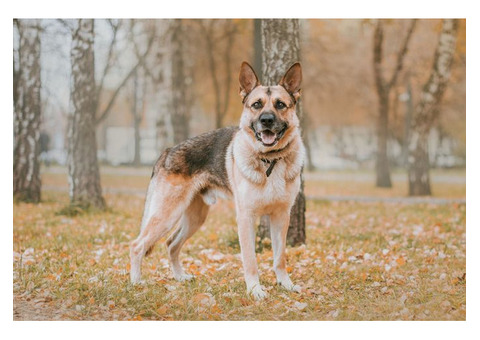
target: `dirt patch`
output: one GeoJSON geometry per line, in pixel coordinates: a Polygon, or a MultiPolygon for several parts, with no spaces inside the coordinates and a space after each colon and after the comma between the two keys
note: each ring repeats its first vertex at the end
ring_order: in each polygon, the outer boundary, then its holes
{"type": "Polygon", "coordinates": [[[62,320],[63,311],[60,310],[49,305],[45,299],[27,300],[18,297],[14,297],[13,302],[13,321],[41,321],[62,320]]]}

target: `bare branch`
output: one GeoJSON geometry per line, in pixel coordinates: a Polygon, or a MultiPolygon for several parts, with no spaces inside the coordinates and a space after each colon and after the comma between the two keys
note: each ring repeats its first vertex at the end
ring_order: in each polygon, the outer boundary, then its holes
{"type": "Polygon", "coordinates": [[[221,121],[225,117],[227,112],[230,98],[231,78],[231,62],[232,48],[234,44],[236,31],[237,33],[236,27],[231,18],[228,22],[228,28],[226,31],[226,35],[228,39],[225,51],[225,71],[227,76],[225,82],[225,89],[226,89],[224,93],[225,95],[223,109],[221,115],[221,121]]]}
{"type": "Polygon", "coordinates": [[[154,38],[154,34],[152,34],[149,39],[146,50],[140,57],[137,62],[127,74],[122,81],[117,87],[111,97],[105,109],[96,120],[96,126],[105,119],[110,112],[113,106],[118,95],[129,79],[133,76],[139,66],[140,67],[145,61],[146,57],[150,51],[153,44],[154,38]]]}
{"type": "Polygon", "coordinates": [[[96,101],[96,110],[98,110],[101,94],[103,92],[104,84],[105,80],[112,65],[112,59],[115,46],[117,42],[117,38],[120,22],[115,23],[109,19],[108,22],[111,26],[113,35],[109,47],[106,64],[104,69],[98,86],[97,87],[95,103],[96,101]]]}
{"type": "Polygon", "coordinates": [[[382,49],[383,41],[383,25],[381,20],[377,20],[375,28],[374,39],[374,64],[375,80],[377,89],[383,89],[385,82],[383,75],[382,65],[383,53],[382,49]]]}
{"type": "Polygon", "coordinates": [[[395,70],[389,82],[388,83],[388,87],[392,87],[395,84],[399,74],[403,67],[403,61],[406,54],[408,50],[408,45],[414,30],[416,23],[416,19],[412,19],[411,23],[401,49],[397,55],[397,61],[395,70]]]}

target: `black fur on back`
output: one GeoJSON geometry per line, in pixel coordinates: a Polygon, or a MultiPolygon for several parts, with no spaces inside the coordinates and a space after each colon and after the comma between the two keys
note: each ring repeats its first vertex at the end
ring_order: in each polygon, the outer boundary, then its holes
{"type": "Polygon", "coordinates": [[[227,149],[235,134],[240,129],[237,127],[226,127],[202,134],[198,136],[190,138],[183,142],[171,148],[166,149],[159,158],[153,170],[152,177],[162,168],[169,173],[190,176],[201,173],[206,173],[210,175],[210,180],[216,185],[229,188],[228,178],[225,165],[227,149]]]}

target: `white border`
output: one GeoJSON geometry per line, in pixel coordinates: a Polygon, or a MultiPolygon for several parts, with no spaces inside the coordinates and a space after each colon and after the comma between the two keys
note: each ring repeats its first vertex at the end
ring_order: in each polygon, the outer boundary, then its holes
{"type": "MultiPolygon", "coordinates": [[[[317,1],[313,0],[273,1],[244,0],[240,1],[169,1],[161,0],[109,1],[91,0],[69,1],[51,0],[33,1],[18,0],[11,4],[3,3],[1,29],[2,102],[2,156],[10,161],[2,168],[3,187],[11,188],[12,168],[12,118],[10,114],[12,105],[11,91],[12,77],[11,67],[12,17],[38,17],[47,18],[107,17],[166,18],[178,17],[189,18],[212,18],[225,17],[236,18],[287,17],[310,18],[437,18],[448,17],[467,18],[467,159],[467,199],[470,210],[476,202],[474,195],[478,186],[478,162],[476,153],[471,153],[472,145],[477,146],[479,105],[477,80],[480,76],[477,65],[480,58],[478,51],[479,29],[478,16],[474,1],[424,1],[412,0],[390,1],[371,0],[357,1],[317,1]]],[[[12,322],[12,277],[11,268],[12,231],[10,227],[12,218],[11,190],[3,190],[4,199],[2,247],[2,268],[6,268],[7,279],[2,280],[2,299],[1,318],[3,333],[16,339],[56,339],[93,337],[98,338],[138,338],[142,336],[165,338],[178,337],[219,339],[248,337],[257,339],[278,338],[294,339],[299,337],[323,339],[331,338],[372,339],[412,339],[421,338],[444,339],[471,339],[478,334],[478,295],[476,287],[480,287],[478,276],[478,248],[475,243],[479,240],[479,228],[478,209],[467,211],[467,256],[468,274],[467,297],[467,322],[218,322],[214,323],[200,322],[144,322],[140,323],[110,322],[12,322]]]]}

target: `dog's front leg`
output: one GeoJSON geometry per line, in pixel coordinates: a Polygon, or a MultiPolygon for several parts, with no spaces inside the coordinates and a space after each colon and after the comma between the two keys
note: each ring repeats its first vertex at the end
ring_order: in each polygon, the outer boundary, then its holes
{"type": "Polygon", "coordinates": [[[286,289],[291,291],[300,292],[302,287],[293,284],[286,270],[286,256],[285,252],[286,246],[286,239],[290,218],[290,214],[284,211],[280,211],[270,216],[270,229],[272,244],[274,259],[273,268],[277,278],[277,283],[284,287],[286,289]]]}
{"type": "Polygon", "coordinates": [[[250,212],[243,209],[241,209],[242,213],[237,216],[238,230],[244,273],[247,289],[247,291],[253,295],[256,300],[266,298],[267,294],[260,285],[255,251],[255,235],[254,224],[255,220],[250,212]]]}

